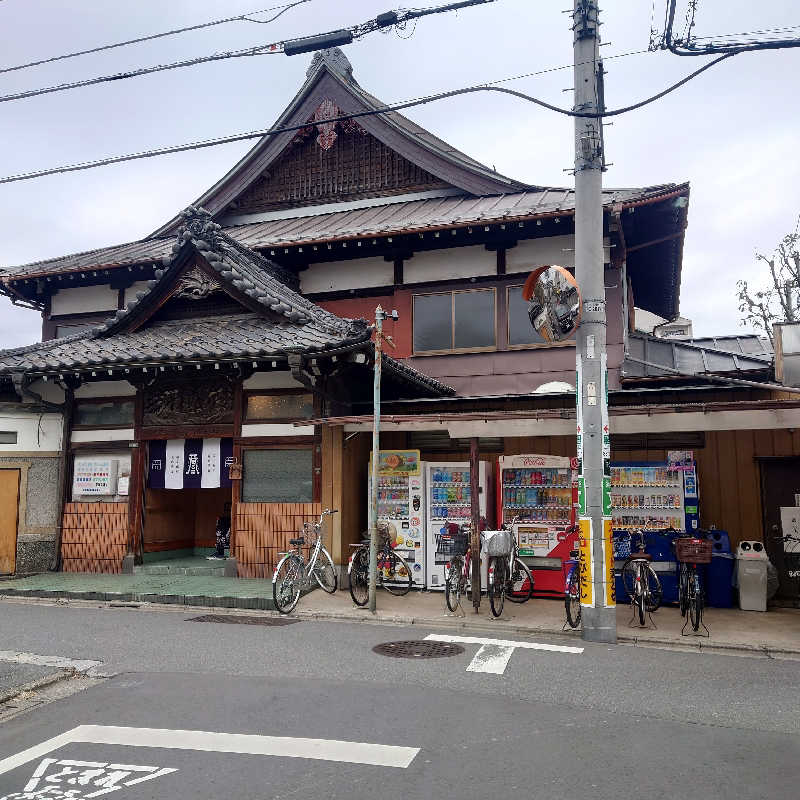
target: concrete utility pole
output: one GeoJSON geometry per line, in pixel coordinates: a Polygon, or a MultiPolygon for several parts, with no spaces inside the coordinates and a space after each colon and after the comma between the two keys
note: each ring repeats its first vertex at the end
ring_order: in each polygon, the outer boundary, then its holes
{"type": "Polygon", "coordinates": [[[374,614],[376,609],[377,539],[379,441],[381,394],[382,356],[383,321],[387,315],[379,304],[375,311],[375,352],[373,398],[373,424],[370,503],[369,510],[369,533],[370,537],[369,556],[369,584],[368,588],[369,610],[374,614]]]}
{"type": "MultiPolygon", "coordinates": [[[[577,453],[579,461],[579,512],[581,527],[581,591],[583,638],[589,641],[616,642],[616,613],[613,589],[613,560],[610,543],[610,477],[610,450],[606,382],[606,310],[604,280],[602,175],[603,168],[602,118],[575,117],[575,275],[583,297],[583,314],[577,337],[577,453]]],[[[602,65],[599,55],[599,14],[597,0],[575,0],[573,15],[575,112],[602,112],[602,65]]]]}

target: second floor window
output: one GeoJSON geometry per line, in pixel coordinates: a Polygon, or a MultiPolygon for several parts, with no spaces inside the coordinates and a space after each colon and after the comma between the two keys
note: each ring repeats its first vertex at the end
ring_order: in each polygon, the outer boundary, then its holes
{"type": "Polygon", "coordinates": [[[428,353],[494,349],[496,345],[496,293],[494,288],[413,295],[413,353],[428,353]]]}

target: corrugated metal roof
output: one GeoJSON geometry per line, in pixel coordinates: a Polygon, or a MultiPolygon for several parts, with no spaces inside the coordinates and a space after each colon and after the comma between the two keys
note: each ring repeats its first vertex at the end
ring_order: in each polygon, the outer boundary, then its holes
{"type": "Polygon", "coordinates": [[[690,344],[737,354],[773,356],[774,350],[768,338],[755,335],[729,335],[725,336],[696,338],[688,340],[690,344]]]}
{"type": "Polygon", "coordinates": [[[642,377],[673,377],[677,374],[682,375],[700,375],[714,373],[738,373],[769,370],[772,362],[772,353],[752,354],[744,354],[721,350],[691,342],[661,338],[638,332],[629,336],[628,341],[629,358],[625,360],[623,367],[624,376],[629,378],[642,377]]]}
{"type": "MultiPolygon", "coordinates": [[[[469,195],[424,199],[288,219],[276,219],[227,227],[225,232],[239,242],[251,248],[264,250],[273,247],[414,232],[447,227],[517,220],[562,212],[571,214],[574,210],[574,190],[562,188],[549,188],[544,190],[478,197],[469,195]]],[[[159,261],[170,252],[174,237],[148,239],[7,268],[2,280],[59,273],[134,265],[159,261]]],[[[641,189],[631,188],[604,190],[605,205],[635,201],[655,196],[675,186],[667,185],[641,189]]]]}

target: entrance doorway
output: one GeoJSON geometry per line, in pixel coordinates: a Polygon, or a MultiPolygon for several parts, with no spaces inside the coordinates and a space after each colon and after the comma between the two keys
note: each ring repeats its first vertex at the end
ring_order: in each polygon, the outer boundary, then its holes
{"type": "Polygon", "coordinates": [[[783,542],[773,538],[781,533],[780,507],[795,506],[795,495],[800,493],[800,458],[787,458],[765,459],[761,461],[761,488],[764,523],[765,548],[770,559],[777,569],[780,583],[776,599],[784,601],[797,601],[800,594],[800,578],[789,575],[798,569],[784,554],[783,542]]]}
{"type": "Polygon", "coordinates": [[[170,490],[166,489],[147,489],[143,535],[143,550],[145,554],[152,553],[170,554],[177,556],[203,556],[211,554],[216,545],[215,534],[217,520],[225,514],[227,504],[231,504],[232,494],[230,487],[219,488],[170,490]]]}
{"type": "Polygon", "coordinates": [[[20,471],[16,469],[0,469],[0,574],[13,574],[16,569],[16,559],[20,471]]]}

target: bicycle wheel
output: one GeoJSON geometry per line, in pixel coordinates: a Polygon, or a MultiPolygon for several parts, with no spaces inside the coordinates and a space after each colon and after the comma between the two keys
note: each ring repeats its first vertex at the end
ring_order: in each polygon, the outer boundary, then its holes
{"type": "Polygon", "coordinates": [[[349,568],[349,575],[350,593],[353,600],[356,605],[362,607],[367,605],[369,597],[369,554],[366,547],[361,547],[354,552],[349,568]]]}
{"type": "Polygon", "coordinates": [[[661,605],[663,598],[663,591],[662,586],[657,574],[648,563],[644,571],[644,577],[646,581],[646,608],[649,613],[656,611],[661,605]]]}
{"type": "Polygon", "coordinates": [[[335,593],[338,585],[338,580],[331,556],[323,546],[320,551],[313,569],[312,573],[316,581],[323,590],[331,594],[335,593]]]}
{"type": "Polygon", "coordinates": [[[291,612],[297,604],[301,591],[304,573],[304,564],[301,558],[294,554],[286,554],[277,565],[273,575],[273,598],[275,606],[280,612],[286,614],[291,612]]]}
{"type": "Polygon", "coordinates": [[[511,575],[509,576],[506,596],[509,601],[516,603],[524,603],[532,597],[534,588],[534,581],[533,576],[529,568],[519,558],[515,558],[511,575]]]}
{"type": "Polygon", "coordinates": [[[489,565],[489,569],[490,577],[488,589],[491,610],[494,617],[500,617],[503,611],[507,582],[507,562],[506,557],[490,558],[489,565]]]}
{"type": "Polygon", "coordinates": [[[636,593],[636,580],[637,570],[636,563],[629,557],[623,564],[621,575],[624,587],[629,599],[633,600],[636,593]]]}
{"type": "Polygon", "coordinates": [[[646,610],[647,606],[645,593],[641,592],[636,599],[636,604],[640,626],[645,626],[646,610]]]}
{"type": "Polygon", "coordinates": [[[699,576],[695,573],[689,577],[689,591],[688,612],[693,632],[698,632],[702,619],[703,602],[702,593],[699,584],[699,576]]]}
{"type": "Polygon", "coordinates": [[[688,596],[689,592],[688,583],[688,566],[684,563],[680,563],[679,584],[679,603],[681,615],[682,617],[686,617],[688,606],[688,596]]]}
{"type": "Polygon", "coordinates": [[[451,559],[448,569],[445,586],[445,597],[447,606],[450,611],[454,613],[459,606],[464,587],[464,566],[463,557],[456,556],[451,559]]]}
{"type": "Polygon", "coordinates": [[[382,580],[384,588],[394,596],[405,596],[410,590],[413,582],[410,565],[402,556],[389,548],[388,548],[378,556],[385,566],[382,580]]]}
{"type": "Polygon", "coordinates": [[[565,604],[567,620],[570,627],[574,629],[579,626],[581,618],[581,614],[579,572],[578,568],[574,567],[570,575],[567,591],[565,595],[565,604]]]}

